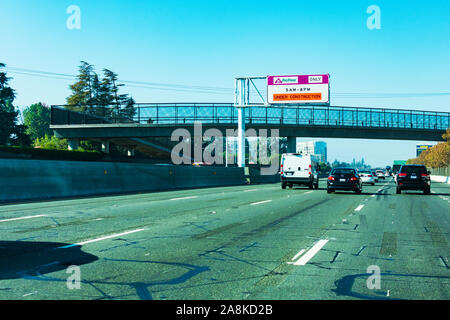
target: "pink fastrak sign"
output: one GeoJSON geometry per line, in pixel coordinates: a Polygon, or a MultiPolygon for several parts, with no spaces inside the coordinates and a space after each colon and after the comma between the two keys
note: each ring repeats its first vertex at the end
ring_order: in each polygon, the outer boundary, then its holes
{"type": "Polygon", "coordinates": [[[273,76],[267,76],[268,81],[268,85],[284,85],[307,84],[329,84],[329,74],[322,74],[320,75],[295,75],[273,76]]]}
{"type": "Polygon", "coordinates": [[[330,101],[329,80],[329,74],[315,74],[313,75],[291,75],[269,76],[267,78],[267,100],[269,104],[322,104],[329,105],[330,101]]]}

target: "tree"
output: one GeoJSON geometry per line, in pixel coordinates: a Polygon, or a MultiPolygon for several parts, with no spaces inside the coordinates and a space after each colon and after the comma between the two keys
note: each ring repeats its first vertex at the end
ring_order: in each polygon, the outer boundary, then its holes
{"type": "Polygon", "coordinates": [[[14,128],[10,142],[12,145],[25,147],[29,147],[32,143],[32,141],[30,137],[27,132],[27,127],[24,125],[16,125],[14,128]]]}
{"type": "Polygon", "coordinates": [[[134,107],[135,102],[134,99],[127,94],[119,94],[119,89],[125,85],[118,83],[118,75],[114,72],[108,69],[103,69],[104,77],[102,81],[103,95],[104,101],[109,105],[115,105],[115,108],[107,115],[115,117],[124,118],[132,121],[136,111],[134,107]]]}
{"type": "Polygon", "coordinates": [[[6,72],[1,71],[1,70],[7,66],[3,63],[0,63],[0,142],[1,145],[6,145],[10,144],[19,145],[28,145],[31,143],[30,139],[26,137],[25,128],[24,126],[17,123],[18,119],[19,111],[12,105],[15,98],[15,91],[7,84],[11,78],[7,77],[6,72]]]}
{"type": "Polygon", "coordinates": [[[128,98],[128,94],[119,94],[119,88],[125,85],[121,84],[118,84],[118,74],[117,74],[112,71],[108,69],[103,69],[104,75],[104,77],[103,82],[106,88],[108,88],[107,92],[108,91],[110,95],[108,100],[117,105],[123,104],[128,98]]]}
{"type": "Polygon", "coordinates": [[[447,129],[446,132],[442,136],[445,141],[438,144],[428,149],[423,151],[417,158],[410,159],[406,162],[409,164],[422,164],[428,167],[435,168],[450,167],[450,129],[447,129]]]}
{"type": "Polygon", "coordinates": [[[67,139],[61,139],[57,138],[54,136],[50,136],[46,134],[44,137],[38,138],[34,141],[34,146],[37,147],[44,149],[68,150],[68,144],[67,139]]]}
{"type": "Polygon", "coordinates": [[[103,69],[103,78],[100,80],[98,75],[94,71],[94,67],[85,61],[81,61],[79,68],[79,74],[77,77],[78,81],[70,86],[72,93],[67,99],[68,109],[84,112],[85,111],[98,116],[102,116],[106,118],[124,117],[132,120],[135,114],[134,101],[128,94],[120,94],[119,89],[125,85],[118,83],[118,74],[108,69],[103,69]]]}
{"type": "Polygon", "coordinates": [[[121,111],[121,115],[128,120],[130,120],[131,123],[136,113],[136,110],[134,106],[135,104],[135,103],[134,99],[131,97],[128,98],[127,98],[125,106],[121,111]]]}
{"type": "Polygon", "coordinates": [[[450,128],[448,129],[447,129],[445,133],[442,136],[445,141],[446,139],[446,143],[449,144],[450,144],[450,128]]]}
{"type": "Polygon", "coordinates": [[[27,128],[26,132],[34,142],[37,138],[42,138],[46,135],[50,136],[53,135],[53,131],[50,128],[50,111],[49,107],[41,103],[37,103],[32,105],[25,109],[23,113],[24,117],[24,123],[27,128]]]}
{"type": "Polygon", "coordinates": [[[92,98],[92,93],[93,71],[93,66],[88,63],[84,61],[81,61],[81,65],[79,67],[79,74],[77,77],[78,81],[70,86],[72,93],[66,100],[69,106],[80,106],[82,111],[86,111],[86,105],[88,105],[92,98]]]}

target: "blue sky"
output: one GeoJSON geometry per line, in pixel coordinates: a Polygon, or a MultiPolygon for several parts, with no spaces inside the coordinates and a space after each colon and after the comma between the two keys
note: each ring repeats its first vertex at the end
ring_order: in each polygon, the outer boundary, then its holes
{"type": "MultiPolygon", "coordinates": [[[[450,61],[448,53],[450,49],[450,1],[381,1],[377,0],[315,1],[165,1],[35,0],[0,0],[0,29],[2,33],[0,45],[0,60],[12,68],[20,68],[75,75],[80,61],[84,60],[94,65],[98,73],[105,67],[117,72],[122,80],[230,88],[234,88],[234,78],[238,76],[329,73],[331,77],[331,105],[382,107],[439,111],[450,111],[450,95],[398,98],[346,98],[343,93],[450,93],[450,61]],[[81,11],[81,30],[69,30],[65,24],[70,15],[65,10],[71,5],[77,5],[81,11]],[[370,15],[366,11],[370,5],[378,5],[381,15],[381,30],[369,30],[365,24],[370,15]]],[[[323,139],[328,142],[329,160],[349,161],[363,157],[367,162],[380,167],[395,160],[415,157],[415,145],[426,141],[390,141],[323,139]]],[[[68,87],[71,81],[12,73],[11,85],[17,92],[16,106],[24,107],[39,101],[49,104],[63,104],[70,92],[68,87]]],[[[233,102],[233,93],[218,94],[130,87],[125,87],[123,92],[129,93],[139,102],[233,102]]]]}

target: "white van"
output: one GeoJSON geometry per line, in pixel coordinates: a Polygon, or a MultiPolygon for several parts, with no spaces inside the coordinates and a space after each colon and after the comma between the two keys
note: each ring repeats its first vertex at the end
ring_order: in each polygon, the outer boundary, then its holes
{"type": "Polygon", "coordinates": [[[314,155],[305,155],[293,153],[289,153],[285,154],[282,154],[280,170],[281,186],[284,190],[288,185],[291,189],[295,185],[307,185],[310,189],[315,188],[317,189],[319,185],[318,172],[316,171],[321,169],[318,166],[318,161],[314,155]]]}

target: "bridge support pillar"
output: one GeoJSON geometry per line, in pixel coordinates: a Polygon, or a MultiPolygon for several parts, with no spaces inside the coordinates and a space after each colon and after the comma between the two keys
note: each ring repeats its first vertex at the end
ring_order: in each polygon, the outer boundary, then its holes
{"type": "Polygon", "coordinates": [[[297,151],[297,144],[296,142],[297,138],[295,137],[287,137],[287,153],[296,153],[297,151]]]}
{"type": "Polygon", "coordinates": [[[68,142],[68,150],[72,150],[70,151],[77,150],[79,147],[79,140],[77,139],[69,139],[68,142]]]}

